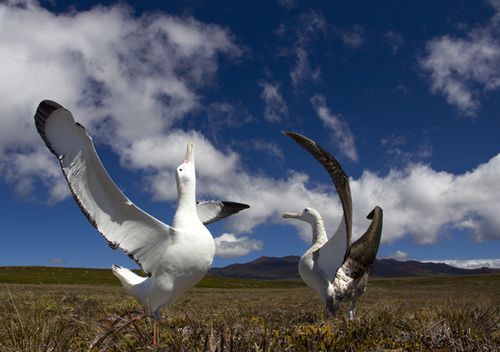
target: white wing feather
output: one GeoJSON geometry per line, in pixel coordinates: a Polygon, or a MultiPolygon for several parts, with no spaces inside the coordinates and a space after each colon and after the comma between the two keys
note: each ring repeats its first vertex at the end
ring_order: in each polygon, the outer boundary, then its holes
{"type": "Polygon", "coordinates": [[[224,204],[220,201],[207,201],[205,202],[201,202],[197,204],[196,208],[198,217],[201,222],[205,224],[216,218],[221,212],[224,204]]]}
{"type": "Polygon", "coordinates": [[[112,248],[120,248],[135,260],[147,274],[152,273],[163,255],[173,233],[174,229],[146,213],[131,202],[115,185],[103,166],[95,150],[92,140],[83,127],[75,122],[71,113],[67,110],[61,107],[47,114],[42,102],[38,108],[36,117],[38,130],[49,148],[58,158],[63,171],[75,200],[88,219],[106,239],[112,248]]]}
{"type": "Polygon", "coordinates": [[[196,207],[199,220],[204,224],[209,224],[227,217],[237,213],[242,210],[249,208],[250,207],[246,204],[239,203],[235,202],[210,200],[212,201],[199,202],[196,207]]]}
{"type": "Polygon", "coordinates": [[[320,270],[322,271],[325,278],[332,282],[336,275],[337,270],[341,267],[344,262],[345,255],[347,250],[347,243],[346,239],[347,235],[344,215],[338,228],[334,235],[319,249],[317,250],[317,254],[313,255],[313,258],[316,258],[317,264],[320,270]]]}

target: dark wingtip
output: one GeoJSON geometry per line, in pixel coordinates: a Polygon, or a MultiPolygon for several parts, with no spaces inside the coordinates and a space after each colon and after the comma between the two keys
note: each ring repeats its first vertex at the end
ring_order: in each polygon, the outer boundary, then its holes
{"type": "Polygon", "coordinates": [[[375,215],[375,213],[382,213],[383,209],[378,206],[374,206],[376,207],[367,215],[367,219],[372,220],[373,220],[373,219],[375,215]]]}
{"type": "Polygon", "coordinates": [[[45,99],[47,100],[44,100],[39,104],[38,109],[49,110],[51,111],[49,113],[62,107],[61,105],[51,100],[45,99]]]}
{"type": "Polygon", "coordinates": [[[218,215],[211,219],[202,222],[206,225],[235,214],[245,209],[247,209],[251,207],[247,204],[229,201],[216,201],[222,203],[223,206],[220,213],[218,215]]]}
{"type": "Polygon", "coordinates": [[[47,120],[51,114],[53,112],[63,107],[59,104],[50,100],[43,100],[38,106],[34,116],[35,124],[38,132],[48,148],[53,154],[57,155],[53,149],[51,145],[46,136],[45,129],[45,125],[47,120]]]}
{"type": "Polygon", "coordinates": [[[299,133],[290,131],[282,131],[282,134],[292,139],[297,143],[303,147],[309,150],[309,148],[313,147],[314,148],[320,148],[315,141],[299,133]]]}
{"type": "Polygon", "coordinates": [[[236,209],[240,209],[237,211],[239,211],[250,208],[251,207],[247,204],[235,202],[229,201],[222,201],[222,203],[226,206],[230,206],[236,209]]]}
{"type": "Polygon", "coordinates": [[[282,134],[296,140],[297,139],[301,139],[303,138],[308,139],[308,138],[296,132],[290,131],[285,131],[287,130],[283,131],[282,130],[282,134]]]}

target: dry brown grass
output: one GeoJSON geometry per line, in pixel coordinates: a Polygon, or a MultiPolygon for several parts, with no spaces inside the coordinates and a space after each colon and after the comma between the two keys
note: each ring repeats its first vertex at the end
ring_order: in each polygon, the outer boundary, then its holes
{"type": "Polygon", "coordinates": [[[326,320],[322,305],[314,293],[306,287],[234,289],[194,288],[175,304],[163,310],[164,319],[160,324],[160,348],[151,347],[152,323],[151,319],[139,319],[119,330],[120,326],[136,314],[142,313],[140,307],[117,286],[67,285],[30,285],[0,284],[0,351],[87,351],[92,343],[96,343],[95,351],[304,351],[406,351],[425,350],[448,351],[497,351],[500,343],[500,275],[487,276],[372,280],[367,291],[358,303],[358,319],[352,323],[347,320],[347,314],[326,320]]]}

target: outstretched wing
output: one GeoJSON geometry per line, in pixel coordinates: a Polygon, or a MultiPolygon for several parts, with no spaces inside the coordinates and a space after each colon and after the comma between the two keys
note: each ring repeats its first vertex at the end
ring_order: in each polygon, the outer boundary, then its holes
{"type": "Polygon", "coordinates": [[[204,224],[209,224],[232,215],[237,213],[242,210],[249,208],[249,205],[235,202],[225,201],[209,201],[201,202],[197,203],[197,212],[199,220],[204,224]]]}
{"type": "Polygon", "coordinates": [[[368,214],[367,219],[372,220],[365,234],[352,244],[350,250],[349,257],[361,264],[364,267],[370,265],[375,261],[382,234],[383,211],[378,205],[368,214]]]}
{"type": "Polygon", "coordinates": [[[325,274],[333,275],[329,280],[333,280],[336,272],[348,256],[352,233],[352,202],[348,176],[334,157],[314,141],[298,133],[288,131],[284,131],[283,134],[291,138],[297,143],[305,149],[325,168],[333,182],[335,188],[339,196],[343,211],[343,216],[338,228],[335,233],[317,252],[314,257],[318,260],[318,264],[325,274]]]}
{"type": "Polygon", "coordinates": [[[349,250],[346,240],[347,234],[346,235],[345,217],[342,217],[341,223],[340,223],[336,232],[324,245],[314,252],[313,258],[317,263],[318,267],[322,270],[323,274],[328,281],[333,282],[336,275],[337,271],[343,264],[347,258],[347,254],[349,250]]]}
{"type": "Polygon", "coordinates": [[[103,166],[96,152],[91,138],[86,132],[83,126],[75,122],[72,113],[53,101],[45,100],[39,104],[35,116],[36,128],[50,151],[57,157],[74,199],[91,224],[103,235],[113,249],[120,248],[139,264],[147,274],[151,274],[165,251],[174,229],[154,218],[133,204],[115,185],[103,166]]]}

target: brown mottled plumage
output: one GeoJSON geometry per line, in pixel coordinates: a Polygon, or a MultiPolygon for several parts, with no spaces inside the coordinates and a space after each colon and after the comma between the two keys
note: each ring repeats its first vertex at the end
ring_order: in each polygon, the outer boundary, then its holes
{"type": "MultiPolygon", "coordinates": [[[[314,141],[298,133],[286,131],[282,133],[291,138],[310,153],[313,157],[321,163],[331,177],[341,202],[343,210],[343,220],[345,224],[345,236],[347,243],[343,261],[340,265],[335,267],[335,272],[325,272],[326,278],[335,277],[325,284],[322,273],[325,269],[332,270],[332,268],[321,265],[322,256],[341,255],[340,253],[335,254],[335,246],[339,248],[337,242],[333,247],[330,240],[324,243],[314,242],[312,247],[303,255],[299,264],[299,272],[306,283],[321,295],[326,304],[327,310],[330,314],[334,314],[342,301],[349,299],[351,303],[350,308],[350,318],[354,320],[354,315],[356,302],[360,295],[365,291],[369,275],[379,247],[382,231],[383,210],[377,205],[366,217],[372,221],[364,235],[351,245],[352,227],[352,203],[348,177],[338,161],[329,153],[314,141]],[[311,256],[310,251],[315,249],[311,256]]],[[[285,213],[284,217],[294,218],[311,223],[314,234],[322,231],[321,227],[323,223],[321,216],[315,209],[307,208],[301,213],[285,213]]],[[[331,262],[336,262],[333,256],[331,262]]]]}
{"type": "MultiPolygon", "coordinates": [[[[338,161],[327,151],[314,141],[300,134],[289,131],[283,131],[282,133],[291,138],[298,144],[308,151],[317,161],[319,161],[328,173],[334,184],[334,186],[340,199],[343,210],[345,221],[347,237],[347,247],[348,249],[351,242],[352,230],[352,205],[351,194],[348,177],[338,161]]],[[[347,258],[348,252],[346,252],[345,260],[347,258]]]]}

